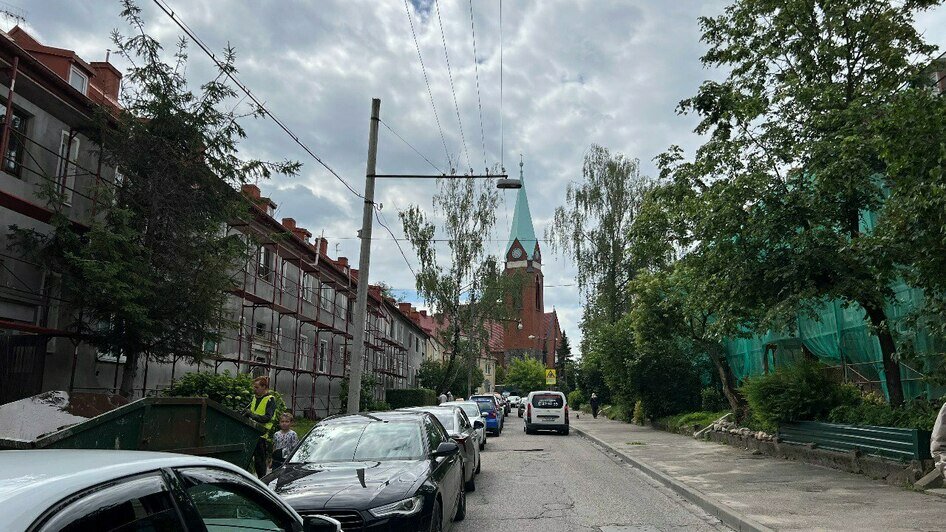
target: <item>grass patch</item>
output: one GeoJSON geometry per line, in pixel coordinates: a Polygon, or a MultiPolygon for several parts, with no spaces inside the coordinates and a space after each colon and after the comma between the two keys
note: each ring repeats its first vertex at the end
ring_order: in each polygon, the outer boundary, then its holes
{"type": "Polygon", "coordinates": [[[726,411],[716,412],[709,412],[701,411],[699,412],[693,412],[664,417],[658,420],[660,424],[666,426],[668,430],[676,432],[685,427],[691,427],[697,424],[701,429],[712,423],[727,413],[726,411]]]}
{"type": "Polygon", "coordinates": [[[298,418],[294,420],[292,429],[297,433],[300,439],[305,436],[308,432],[317,422],[313,420],[302,418],[298,418]]]}

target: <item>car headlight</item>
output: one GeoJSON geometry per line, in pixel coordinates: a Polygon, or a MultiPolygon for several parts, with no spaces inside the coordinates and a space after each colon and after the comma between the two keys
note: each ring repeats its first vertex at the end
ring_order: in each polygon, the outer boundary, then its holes
{"type": "Polygon", "coordinates": [[[375,517],[383,517],[393,515],[412,515],[418,513],[422,507],[422,497],[418,494],[417,496],[374,508],[368,511],[375,517]]]}

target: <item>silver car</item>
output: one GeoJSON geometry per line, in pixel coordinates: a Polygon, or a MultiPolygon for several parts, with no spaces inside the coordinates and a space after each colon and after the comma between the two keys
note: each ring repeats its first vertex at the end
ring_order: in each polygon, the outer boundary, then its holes
{"type": "MultiPolygon", "coordinates": [[[[439,406],[447,406],[447,405],[460,407],[467,415],[470,420],[476,420],[480,419],[481,413],[478,404],[473,401],[452,401],[439,406]]],[[[487,437],[485,425],[476,429],[476,435],[480,451],[484,450],[487,442],[487,437]]]]}

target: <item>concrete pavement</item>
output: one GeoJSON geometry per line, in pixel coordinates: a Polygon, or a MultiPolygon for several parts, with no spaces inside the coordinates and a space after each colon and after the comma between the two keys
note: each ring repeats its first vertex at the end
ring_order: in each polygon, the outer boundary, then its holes
{"type": "Polygon", "coordinates": [[[565,436],[549,433],[525,436],[521,419],[513,413],[507,420],[502,436],[489,438],[486,450],[482,455],[482,472],[477,478],[477,491],[468,494],[466,520],[453,527],[456,532],[504,531],[527,532],[557,532],[590,531],[612,532],[670,530],[726,530],[718,521],[684,499],[585,439],[575,435],[565,436]]]}
{"type": "Polygon", "coordinates": [[[583,412],[580,419],[571,419],[573,432],[580,431],[608,446],[631,461],[681,482],[684,486],[757,524],[774,529],[870,530],[946,530],[946,499],[886,485],[862,476],[808,464],[754,455],[732,447],[634,425],[608,420],[601,416],[596,420],[583,412]]]}

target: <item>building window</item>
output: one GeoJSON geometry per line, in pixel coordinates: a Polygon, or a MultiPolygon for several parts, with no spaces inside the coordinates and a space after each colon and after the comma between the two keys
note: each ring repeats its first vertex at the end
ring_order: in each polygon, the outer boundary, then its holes
{"type": "Polygon", "coordinates": [[[535,302],[537,310],[542,310],[542,303],[541,299],[542,293],[542,286],[540,281],[537,277],[535,285],[535,302]]]}
{"type": "Polygon", "coordinates": [[[325,370],[326,357],[328,346],[328,344],[325,340],[320,341],[320,346],[318,358],[318,372],[324,372],[325,370]]]}
{"type": "Polygon", "coordinates": [[[298,350],[300,355],[307,356],[309,353],[308,346],[309,338],[305,335],[300,335],[299,342],[298,350]]]}
{"type": "Polygon", "coordinates": [[[69,84],[75,88],[85,96],[87,93],[88,83],[89,79],[88,76],[75,66],[70,69],[69,84]]]}
{"type": "Polygon", "coordinates": [[[322,309],[330,311],[332,308],[333,301],[335,296],[334,290],[330,288],[323,285],[321,295],[321,300],[320,305],[322,309]]]}
{"type": "Polygon", "coordinates": [[[203,349],[204,353],[211,354],[216,354],[218,350],[218,344],[215,340],[211,339],[205,339],[203,343],[203,349]]]}
{"type": "Polygon", "coordinates": [[[71,206],[74,194],[76,171],[76,164],[79,148],[79,140],[76,135],[72,135],[67,131],[62,131],[61,136],[61,144],[59,152],[59,160],[57,172],[57,191],[62,198],[64,204],[71,206]]]}
{"type": "MultiPolygon", "coordinates": [[[[13,175],[20,176],[25,153],[24,149],[27,125],[27,118],[14,111],[12,114],[7,152],[3,158],[3,169],[13,175]]],[[[5,123],[5,107],[0,107],[0,123],[5,123]]],[[[0,105],[5,105],[2,101],[0,105]]]]}
{"type": "Polygon", "coordinates": [[[486,375],[490,375],[491,373],[492,366],[490,362],[486,362],[485,364],[484,373],[486,375]]]}
{"type": "Polygon", "coordinates": [[[259,277],[266,280],[270,280],[272,276],[274,259],[272,250],[264,246],[260,246],[258,249],[258,268],[257,273],[259,277]]]}
{"type": "Polygon", "coordinates": [[[306,301],[311,302],[312,290],[312,276],[305,272],[300,270],[301,281],[302,289],[302,298],[306,301]]]}

